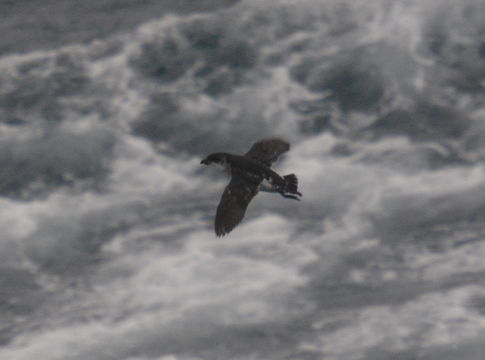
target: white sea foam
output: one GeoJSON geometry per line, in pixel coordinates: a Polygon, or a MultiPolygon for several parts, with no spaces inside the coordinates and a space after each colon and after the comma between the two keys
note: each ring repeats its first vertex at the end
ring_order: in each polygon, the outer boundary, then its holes
{"type": "Polygon", "coordinates": [[[188,16],[174,15],[152,20],[132,32],[88,44],[1,58],[0,117],[4,131],[0,136],[1,163],[0,240],[2,310],[0,358],[19,359],[266,359],[299,358],[358,359],[404,355],[433,358],[454,347],[458,358],[467,353],[467,344],[483,350],[478,340],[483,336],[483,225],[482,111],[483,94],[474,81],[481,73],[480,46],[471,40],[479,33],[477,16],[466,22],[463,12],[484,9],[480,1],[469,0],[459,4],[448,1],[292,1],[268,2],[246,0],[228,9],[188,16]],[[245,152],[254,141],[265,136],[280,136],[289,140],[292,148],[273,168],[281,174],[296,173],[303,199],[299,202],[261,193],[250,204],[243,222],[224,239],[213,236],[214,214],[227,178],[200,166],[199,161],[212,151],[245,152]],[[478,64],[461,61],[460,49],[478,64]],[[447,26],[434,25],[438,12],[447,26]]]}

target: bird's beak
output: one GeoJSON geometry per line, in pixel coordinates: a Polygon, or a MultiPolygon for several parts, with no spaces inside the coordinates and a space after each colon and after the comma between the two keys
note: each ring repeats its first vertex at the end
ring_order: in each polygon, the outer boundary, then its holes
{"type": "Polygon", "coordinates": [[[201,164],[208,165],[208,163],[207,159],[203,159],[200,163],[201,164]]]}

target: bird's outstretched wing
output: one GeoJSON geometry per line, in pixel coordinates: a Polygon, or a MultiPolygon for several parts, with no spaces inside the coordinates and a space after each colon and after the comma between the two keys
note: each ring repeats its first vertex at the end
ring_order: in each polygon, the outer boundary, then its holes
{"type": "Polygon", "coordinates": [[[281,154],[289,150],[291,146],[287,142],[281,139],[275,138],[269,139],[264,139],[254,143],[248,152],[244,156],[257,160],[263,163],[267,166],[270,167],[272,163],[276,161],[281,154]]]}
{"type": "Polygon", "coordinates": [[[233,176],[230,182],[225,189],[223,193],[217,209],[215,221],[215,231],[217,236],[223,236],[231,231],[240,223],[244,216],[249,203],[258,191],[258,186],[237,176],[233,176]]]}

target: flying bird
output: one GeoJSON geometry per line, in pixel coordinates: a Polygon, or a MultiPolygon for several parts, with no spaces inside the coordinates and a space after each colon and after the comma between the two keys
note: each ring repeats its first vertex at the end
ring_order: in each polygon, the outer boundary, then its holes
{"type": "Polygon", "coordinates": [[[276,161],[281,154],[289,150],[289,144],[281,139],[274,138],[261,140],[253,144],[249,151],[243,155],[237,155],[221,152],[209,154],[200,164],[208,165],[213,164],[222,165],[227,172],[231,175],[231,179],[223,193],[216,211],[215,224],[215,232],[217,236],[223,236],[229,233],[240,223],[244,216],[249,203],[259,191],[278,193],[285,198],[299,200],[302,195],[298,190],[298,181],[295,174],[281,176],[271,169],[272,163],[276,161]]]}

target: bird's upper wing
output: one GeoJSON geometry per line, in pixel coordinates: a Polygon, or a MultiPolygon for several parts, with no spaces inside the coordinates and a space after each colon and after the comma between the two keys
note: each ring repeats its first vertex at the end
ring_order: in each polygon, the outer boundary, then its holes
{"type": "Polygon", "coordinates": [[[263,163],[267,166],[270,167],[272,163],[276,161],[279,156],[290,149],[290,145],[285,141],[281,139],[275,138],[270,139],[264,139],[254,143],[248,152],[244,156],[257,160],[263,163]]]}
{"type": "Polygon", "coordinates": [[[215,231],[217,236],[223,236],[231,231],[240,223],[244,216],[248,205],[257,192],[258,186],[238,176],[233,176],[230,182],[225,189],[223,193],[217,209],[215,221],[215,231]]]}

